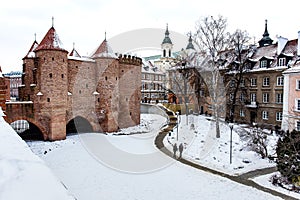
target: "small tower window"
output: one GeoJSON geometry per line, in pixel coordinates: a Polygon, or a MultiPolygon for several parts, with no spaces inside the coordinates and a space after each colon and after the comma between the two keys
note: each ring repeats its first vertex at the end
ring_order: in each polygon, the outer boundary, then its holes
{"type": "Polygon", "coordinates": [[[52,78],[52,73],[50,73],[49,76],[49,78],[52,78]]]}
{"type": "Polygon", "coordinates": [[[169,50],[169,57],[171,57],[171,50],[169,50]]]}
{"type": "Polygon", "coordinates": [[[132,114],[132,112],[130,112],[130,117],[132,114]]]}
{"type": "Polygon", "coordinates": [[[163,53],[163,57],[166,57],[166,50],[164,48],[163,53]]]}
{"type": "Polygon", "coordinates": [[[107,76],[105,76],[105,80],[107,81],[107,76]]]}
{"type": "Polygon", "coordinates": [[[118,77],[116,77],[116,80],[118,80],[118,77]]]}
{"type": "Polygon", "coordinates": [[[52,61],[54,61],[54,57],[52,57],[52,61]]]}
{"type": "Polygon", "coordinates": [[[50,98],[47,98],[47,102],[50,102],[50,98]]]}
{"type": "Polygon", "coordinates": [[[100,102],[100,98],[98,98],[98,102],[100,102]]]}
{"type": "Polygon", "coordinates": [[[81,90],[79,90],[79,94],[81,94],[81,90]]]}
{"type": "Polygon", "coordinates": [[[61,74],[61,77],[64,78],[64,74],[61,74]]]}

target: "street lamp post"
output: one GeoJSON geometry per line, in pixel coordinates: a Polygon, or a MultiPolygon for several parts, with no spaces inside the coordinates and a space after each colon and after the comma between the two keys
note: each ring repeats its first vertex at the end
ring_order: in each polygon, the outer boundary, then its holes
{"type": "Polygon", "coordinates": [[[177,118],[177,142],[178,140],[178,135],[179,121],[179,112],[178,111],[176,112],[177,118]]]}
{"type": "Polygon", "coordinates": [[[230,164],[232,164],[232,133],[234,125],[233,123],[229,123],[230,131],[231,131],[230,134],[230,164]]]}

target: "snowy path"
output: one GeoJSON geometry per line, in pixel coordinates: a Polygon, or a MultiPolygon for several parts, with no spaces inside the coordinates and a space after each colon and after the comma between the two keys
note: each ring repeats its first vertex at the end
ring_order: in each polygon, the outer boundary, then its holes
{"type": "Polygon", "coordinates": [[[34,152],[40,155],[73,195],[79,200],[109,199],[110,200],[132,199],[147,200],[165,200],[170,199],[174,200],[210,199],[263,199],[281,199],[269,194],[247,186],[242,185],[228,179],[205,172],[203,172],[175,161],[156,149],[153,142],[159,127],[164,123],[164,119],[160,116],[152,115],[151,131],[145,135],[119,136],[109,136],[102,134],[89,134],[69,136],[66,141],[52,142],[34,142],[30,144],[34,152]],[[101,153],[107,155],[104,157],[96,154],[101,153]],[[132,173],[135,169],[139,173],[132,173]]]}

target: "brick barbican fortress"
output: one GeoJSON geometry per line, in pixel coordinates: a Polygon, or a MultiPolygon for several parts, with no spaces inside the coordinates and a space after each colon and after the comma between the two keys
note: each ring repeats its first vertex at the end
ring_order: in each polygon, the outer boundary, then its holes
{"type": "MultiPolygon", "coordinates": [[[[0,100],[6,115],[6,120],[10,123],[17,120],[26,120],[41,131],[44,140],[58,140],[66,138],[67,132],[78,131],[113,132],[120,129],[140,124],[141,76],[142,59],[128,55],[115,55],[105,39],[90,57],[82,57],[74,48],[70,53],[62,47],[61,42],[53,25],[46,34],[41,42],[34,41],[30,49],[27,54],[23,59],[23,69],[22,84],[19,90],[20,102],[6,102],[6,107],[4,106],[3,101],[8,95],[4,98],[5,91],[0,100]]],[[[9,87],[2,87],[5,89],[9,91],[9,87]]]]}

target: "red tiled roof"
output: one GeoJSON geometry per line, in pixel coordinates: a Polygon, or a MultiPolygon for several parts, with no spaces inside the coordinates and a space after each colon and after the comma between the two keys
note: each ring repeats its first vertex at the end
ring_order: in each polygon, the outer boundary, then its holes
{"type": "Polygon", "coordinates": [[[62,43],[59,38],[54,27],[51,27],[44,37],[40,44],[38,46],[35,50],[35,51],[44,50],[60,50],[67,51],[62,47],[62,43]]]}

